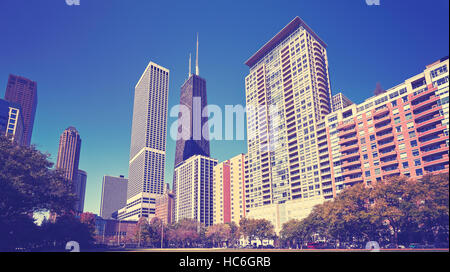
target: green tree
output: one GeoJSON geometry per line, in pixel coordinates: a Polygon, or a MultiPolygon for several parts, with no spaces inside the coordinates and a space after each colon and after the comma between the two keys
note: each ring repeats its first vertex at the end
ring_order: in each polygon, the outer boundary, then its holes
{"type": "Polygon", "coordinates": [[[25,224],[25,216],[31,217],[34,212],[38,212],[52,210],[60,214],[70,213],[73,209],[76,198],[72,191],[71,185],[65,181],[62,175],[59,171],[50,169],[53,165],[48,159],[50,155],[41,153],[33,146],[29,147],[17,145],[6,137],[0,136],[0,248],[7,250],[11,250],[18,246],[14,241],[21,240],[21,246],[27,246],[24,240],[19,237],[15,230],[19,221],[25,224]]]}

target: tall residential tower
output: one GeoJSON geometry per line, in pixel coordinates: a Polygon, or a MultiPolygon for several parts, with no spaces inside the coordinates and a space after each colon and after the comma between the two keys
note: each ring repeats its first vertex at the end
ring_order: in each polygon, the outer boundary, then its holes
{"type": "Polygon", "coordinates": [[[251,57],[246,61],[251,73],[245,78],[247,109],[247,131],[248,151],[245,175],[245,197],[247,213],[251,216],[253,210],[263,206],[280,204],[293,200],[301,200],[298,205],[307,200],[322,199],[321,192],[321,181],[319,171],[319,153],[315,133],[315,124],[331,112],[331,95],[329,79],[326,45],[300,18],[296,17],[251,57]]]}

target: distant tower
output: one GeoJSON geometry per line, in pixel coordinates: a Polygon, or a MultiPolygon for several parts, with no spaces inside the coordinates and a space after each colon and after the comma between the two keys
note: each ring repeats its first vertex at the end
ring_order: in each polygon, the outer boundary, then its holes
{"type": "Polygon", "coordinates": [[[77,172],[77,177],[74,186],[74,190],[78,200],[77,201],[75,205],[75,211],[79,214],[83,213],[84,208],[85,196],[87,177],[87,173],[84,171],[79,169],[77,172]]]}
{"type": "Polygon", "coordinates": [[[23,124],[23,132],[22,145],[30,146],[35,116],[37,104],[37,83],[33,81],[23,77],[14,75],[10,75],[9,77],[5,94],[5,100],[16,103],[20,105],[22,110],[23,124]]]}
{"type": "Polygon", "coordinates": [[[385,92],[386,91],[382,88],[380,83],[378,81],[376,84],[376,87],[374,91],[374,95],[377,96],[385,92]]]}
{"type": "Polygon", "coordinates": [[[65,178],[70,181],[73,181],[77,178],[79,162],[81,145],[81,139],[79,134],[75,127],[69,127],[61,134],[60,139],[58,155],[57,159],[56,168],[63,170],[65,178]]]}

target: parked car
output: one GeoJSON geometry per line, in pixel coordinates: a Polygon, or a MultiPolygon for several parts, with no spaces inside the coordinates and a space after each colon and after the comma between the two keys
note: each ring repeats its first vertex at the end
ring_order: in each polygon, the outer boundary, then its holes
{"type": "Polygon", "coordinates": [[[320,246],[319,245],[318,243],[307,243],[307,249],[316,249],[320,246]]]}

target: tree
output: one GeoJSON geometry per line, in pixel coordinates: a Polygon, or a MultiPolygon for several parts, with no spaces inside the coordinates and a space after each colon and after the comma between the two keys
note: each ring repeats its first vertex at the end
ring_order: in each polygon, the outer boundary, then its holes
{"type": "Polygon", "coordinates": [[[15,248],[14,240],[20,240],[14,232],[17,222],[24,222],[24,216],[31,216],[34,212],[38,212],[52,210],[61,214],[68,213],[73,209],[76,199],[75,195],[72,191],[71,184],[65,181],[60,171],[50,169],[54,165],[48,159],[50,155],[41,153],[32,146],[30,147],[17,145],[6,137],[0,136],[0,247],[6,250],[10,250],[15,248]]]}
{"type": "Polygon", "coordinates": [[[94,235],[95,233],[96,228],[95,225],[95,214],[89,212],[85,212],[80,215],[80,222],[86,225],[91,235],[94,235]]]}
{"type": "Polygon", "coordinates": [[[239,241],[241,234],[239,230],[239,226],[234,222],[233,221],[229,223],[224,223],[227,224],[230,228],[230,236],[228,241],[227,242],[227,246],[231,246],[230,245],[234,247],[235,246],[239,243],[239,241]]]}
{"type": "Polygon", "coordinates": [[[219,245],[223,242],[227,242],[230,240],[231,236],[231,227],[227,224],[215,224],[217,225],[212,225],[207,228],[206,234],[206,238],[212,240],[213,247],[219,245]]]}
{"type": "Polygon", "coordinates": [[[256,219],[242,218],[240,221],[240,226],[242,234],[246,237],[249,238],[250,242],[255,239],[259,239],[262,244],[262,240],[267,239],[272,239],[276,237],[274,227],[271,222],[265,219],[256,219]]]}

